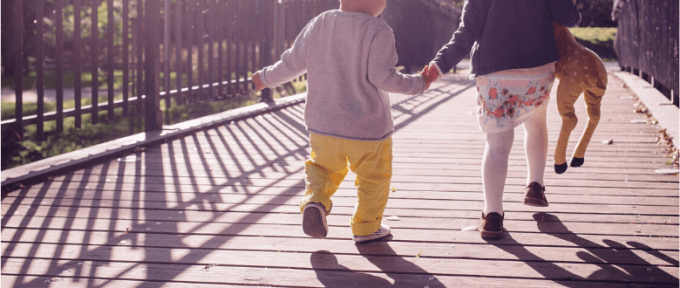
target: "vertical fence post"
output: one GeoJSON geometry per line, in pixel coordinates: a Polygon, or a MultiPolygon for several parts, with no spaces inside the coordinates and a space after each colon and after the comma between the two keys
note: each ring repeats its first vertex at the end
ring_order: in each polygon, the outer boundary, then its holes
{"type": "Polygon", "coordinates": [[[215,21],[214,12],[215,14],[214,5],[214,1],[208,0],[205,4],[204,12],[206,10],[206,18],[203,23],[206,23],[207,29],[206,33],[208,34],[207,43],[208,41],[207,57],[208,71],[207,76],[208,90],[207,94],[209,100],[214,100],[214,88],[213,90],[214,79],[213,74],[215,58],[214,57],[214,43],[215,39],[214,34],[215,34],[214,19],[215,21]]]}
{"type": "Polygon", "coordinates": [[[227,68],[227,73],[226,77],[227,83],[227,94],[229,98],[234,94],[234,89],[232,83],[233,62],[232,61],[233,57],[234,41],[234,31],[235,27],[234,22],[234,14],[235,5],[234,1],[229,1],[225,3],[227,6],[226,16],[227,30],[226,34],[227,44],[226,48],[227,68]]]}
{"type": "Polygon", "coordinates": [[[177,89],[175,97],[176,105],[180,105],[182,101],[180,101],[182,93],[181,89],[182,87],[182,36],[182,7],[181,0],[176,0],[175,7],[175,32],[176,66],[176,89],[177,89]]]}
{"type": "Polygon", "coordinates": [[[56,116],[56,132],[59,133],[63,132],[63,104],[64,100],[63,95],[63,70],[64,72],[63,58],[63,0],[55,0],[54,4],[55,6],[55,23],[56,33],[55,37],[56,51],[56,67],[55,71],[56,91],[56,103],[57,107],[56,116]]]}
{"type": "Polygon", "coordinates": [[[191,3],[194,0],[185,0],[187,16],[187,21],[186,25],[187,29],[187,68],[187,82],[188,92],[186,98],[185,103],[192,101],[194,92],[193,89],[193,47],[195,35],[194,34],[194,15],[195,5],[191,3]]]}
{"type": "Polygon", "coordinates": [[[38,139],[44,139],[44,60],[44,0],[37,0],[36,3],[36,46],[37,52],[36,67],[37,101],[37,112],[36,135],[38,139]]]}
{"type": "Polygon", "coordinates": [[[16,131],[20,139],[23,139],[23,133],[24,129],[22,120],[23,116],[23,57],[23,8],[22,1],[14,1],[14,10],[15,23],[17,23],[15,33],[14,54],[15,67],[14,72],[15,94],[15,109],[16,131]]]}
{"type": "Polygon", "coordinates": [[[74,73],[74,86],[75,116],[75,128],[81,128],[82,121],[81,112],[81,107],[82,103],[81,100],[82,94],[81,90],[82,86],[82,80],[81,71],[82,67],[81,54],[81,8],[82,0],[75,0],[74,3],[74,73]]]}
{"type": "Polygon", "coordinates": [[[141,115],[143,115],[143,105],[144,101],[142,97],[144,93],[144,68],[143,64],[144,54],[144,25],[143,27],[144,19],[144,12],[142,4],[142,0],[137,0],[136,3],[137,12],[136,27],[136,54],[136,66],[137,70],[136,74],[137,78],[136,82],[137,98],[136,112],[135,114],[141,123],[141,115]]]}
{"type": "Polygon", "coordinates": [[[217,1],[215,12],[218,15],[215,18],[215,25],[217,25],[217,39],[218,43],[217,48],[217,61],[218,65],[217,69],[217,83],[218,81],[217,96],[221,98],[224,96],[223,85],[224,71],[223,73],[224,59],[223,60],[224,48],[223,46],[225,38],[224,36],[225,16],[224,11],[225,5],[221,2],[217,1]]]}
{"type": "MultiPolygon", "coordinates": [[[[276,25],[272,12],[275,13],[274,5],[276,0],[265,0],[262,11],[264,26],[262,38],[264,39],[263,47],[261,47],[260,53],[263,53],[263,57],[261,57],[263,63],[259,63],[261,67],[256,67],[254,71],[260,68],[271,64],[272,44],[274,37],[271,32],[275,29],[274,25],[276,25]]],[[[261,91],[262,102],[269,102],[273,101],[272,93],[272,89],[265,89],[261,91]]]]}
{"type": "Polygon", "coordinates": [[[113,0],[107,0],[107,59],[107,63],[108,67],[107,72],[107,98],[108,102],[107,117],[111,122],[114,118],[114,80],[115,68],[114,33],[114,13],[113,0]]]}
{"type": "Polygon", "coordinates": [[[97,0],[92,0],[91,5],[91,56],[92,60],[91,67],[91,77],[92,75],[91,84],[92,89],[91,94],[92,120],[92,124],[98,124],[98,66],[98,53],[99,55],[98,46],[98,25],[93,23],[98,23],[98,7],[100,2],[97,0]]]}
{"type": "Polygon", "coordinates": [[[171,106],[170,87],[170,68],[171,32],[171,25],[170,21],[171,19],[170,0],[164,0],[164,6],[163,29],[164,33],[163,40],[163,61],[164,65],[163,74],[163,90],[166,92],[163,98],[165,102],[166,114],[166,122],[169,121],[169,114],[171,106]]]}
{"type": "Polygon", "coordinates": [[[242,32],[241,34],[243,24],[241,20],[241,16],[242,11],[241,6],[242,5],[241,0],[235,0],[234,15],[234,25],[232,29],[234,31],[234,35],[235,55],[235,66],[234,68],[236,81],[235,88],[235,93],[240,93],[241,89],[241,83],[240,79],[241,75],[241,61],[242,63],[241,51],[242,43],[241,38],[242,32]]]}
{"type": "Polygon", "coordinates": [[[205,81],[204,72],[204,57],[205,59],[204,51],[205,49],[203,40],[205,35],[205,25],[203,11],[204,13],[204,8],[203,4],[204,0],[197,0],[198,4],[197,9],[196,27],[196,31],[198,38],[198,58],[197,62],[198,72],[198,95],[195,99],[199,101],[203,100],[204,94],[203,85],[205,81]]]}
{"type": "Polygon", "coordinates": [[[129,95],[129,71],[130,67],[129,64],[129,5],[128,0],[123,0],[122,21],[123,21],[122,30],[123,28],[122,35],[123,39],[122,41],[123,49],[122,53],[123,61],[122,59],[123,73],[123,85],[122,89],[123,97],[123,116],[126,117],[129,115],[128,99],[129,95]]]}
{"type": "Polygon", "coordinates": [[[158,82],[159,75],[158,62],[160,39],[159,35],[160,17],[160,0],[146,0],[144,8],[145,11],[144,22],[145,55],[144,65],[145,81],[145,87],[144,91],[146,96],[145,103],[145,131],[148,132],[162,130],[162,116],[159,105],[160,104],[158,82]]]}

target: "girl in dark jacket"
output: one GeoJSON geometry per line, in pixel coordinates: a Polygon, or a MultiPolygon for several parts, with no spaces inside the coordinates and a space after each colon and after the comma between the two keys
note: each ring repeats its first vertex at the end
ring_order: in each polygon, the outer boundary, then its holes
{"type": "Polygon", "coordinates": [[[547,156],[548,140],[546,121],[546,109],[554,80],[555,63],[559,58],[556,46],[552,20],[569,27],[579,24],[581,17],[572,0],[465,0],[460,26],[450,41],[438,53],[424,73],[441,76],[469,54],[471,58],[471,79],[477,79],[477,116],[480,129],[486,133],[486,145],[483,158],[482,173],[485,207],[477,228],[483,238],[501,238],[504,215],[502,199],[508,168],[508,160],[514,137],[514,128],[522,124],[525,130],[525,147],[528,169],[526,193],[524,203],[528,206],[548,207],[543,180],[547,156]]]}

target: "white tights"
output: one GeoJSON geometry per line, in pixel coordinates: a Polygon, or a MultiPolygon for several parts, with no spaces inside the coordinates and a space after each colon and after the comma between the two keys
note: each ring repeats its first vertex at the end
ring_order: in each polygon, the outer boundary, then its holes
{"type": "MultiPolygon", "coordinates": [[[[482,169],[482,177],[485,205],[484,211],[485,215],[492,212],[496,212],[503,215],[503,207],[502,202],[503,192],[507,176],[509,155],[512,148],[514,137],[514,130],[510,130],[497,133],[487,133],[486,138],[486,145],[483,158],[482,169]]],[[[528,169],[526,185],[532,182],[537,182],[543,186],[543,180],[547,157],[548,145],[548,134],[547,130],[545,108],[522,124],[525,131],[524,145],[528,169]]]]}

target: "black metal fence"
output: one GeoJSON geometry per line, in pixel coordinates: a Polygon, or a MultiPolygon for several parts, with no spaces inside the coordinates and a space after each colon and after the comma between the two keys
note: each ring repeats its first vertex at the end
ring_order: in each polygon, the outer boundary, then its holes
{"type": "MultiPolygon", "coordinates": [[[[236,98],[250,92],[248,75],[259,68],[273,63],[284,50],[291,45],[298,33],[311,18],[326,10],[339,8],[339,0],[65,0],[39,0],[31,1],[3,1],[3,10],[11,8],[9,23],[21,23],[10,27],[3,26],[2,34],[11,33],[11,40],[2,45],[13,45],[10,51],[14,73],[16,113],[15,119],[2,120],[2,130],[13,129],[22,135],[26,125],[36,125],[36,137],[43,137],[45,121],[56,121],[56,133],[64,132],[64,118],[73,117],[76,128],[81,128],[84,118],[97,124],[103,116],[110,122],[116,117],[143,117],[146,131],[160,130],[162,126],[161,99],[167,108],[205,100],[236,98]],[[35,71],[35,87],[37,95],[37,114],[23,118],[23,76],[35,71]],[[53,81],[56,92],[56,111],[45,113],[45,81],[53,81]],[[65,77],[72,77],[74,108],[63,109],[65,77]],[[82,76],[85,71],[91,74],[88,87],[84,87],[82,76]],[[99,80],[104,76],[107,88],[101,92],[99,80]],[[100,99],[83,106],[85,98],[100,99]],[[122,73],[119,87],[114,82],[114,78],[122,73]],[[46,79],[46,71],[51,71],[52,79],[46,79]],[[25,38],[30,38],[31,45],[25,45],[25,38]],[[25,23],[36,24],[27,28],[25,23]]],[[[262,101],[269,101],[272,94],[265,90],[262,101]]]]}
{"type": "MultiPolygon", "coordinates": [[[[36,137],[41,138],[46,134],[45,122],[56,121],[55,129],[49,128],[51,134],[63,133],[65,119],[72,118],[75,128],[81,128],[84,123],[95,123],[128,117],[148,131],[161,130],[165,118],[161,110],[196,102],[220,99],[236,99],[251,92],[248,74],[276,61],[284,50],[290,46],[306,23],[321,12],[339,7],[339,0],[30,0],[3,0],[3,22],[3,45],[11,45],[11,49],[3,49],[3,68],[14,71],[16,114],[15,119],[2,119],[2,131],[12,129],[22,136],[28,125],[36,125],[36,137]],[[23,117],[23,79],[29,72],[35,75],[34,87],[37,95],[37,114],[23,117]],[[45,95],[47,82],[56,93],[56,111],[45,112],[45,95]],[[75,104],[73,108],[64,108],[65,90],[70,92],[75,104]],[[91,79],[85,81],[83,75],[90,73],[91,79]]],[[[394,27],[402,65],[424,65],[451,36],[458,24],[459,14],[449,8],[435,6],[442,1],[428,0],[390,0],[384,19],[394,27]],[[416,33],[401,26],[425,25],[416,33]],[[408,36],[419,36],[429,39],[416,41],[408,36]],[[408,48],[410,43],[422,46],[408,48]],[[419,54],[419,59],[408,56],[419,54]]],[[[271,91],[262,91],[262,102],[271,100],[271,91]]]]}
{"type": "Polygon", "coordinates": [[[619,57],[619,64],[625,70],[637,74],[651,83],[678,106],[679,80],[679,28],[678,1],[660,0],[625,0],[618,12],[618,32],[615,46],[619,57]]]}
{"type": "Polygon", "coordinates": [[[449,42],[453,34],[457,29],[460,21],[461,9],[453,5],[445,5],[438,1],[389,0],[387,7],[381,17],[394,29],[397,52],[399,56],[398,66],[404,66],[409,73],[412,67],[419,70],[431,61],[442,46],[449,42]]]}

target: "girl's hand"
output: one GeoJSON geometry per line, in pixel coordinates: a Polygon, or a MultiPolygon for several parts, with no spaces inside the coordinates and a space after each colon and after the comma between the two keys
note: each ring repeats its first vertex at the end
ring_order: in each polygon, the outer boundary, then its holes
{"type": "Polygon", "coordinates": [[[252,81],[254,85],[254,89],[257,91],[260,91],[266,88],[262,83],[260,79],[260,73],[258,72],[252,75],[252,81]]]}

